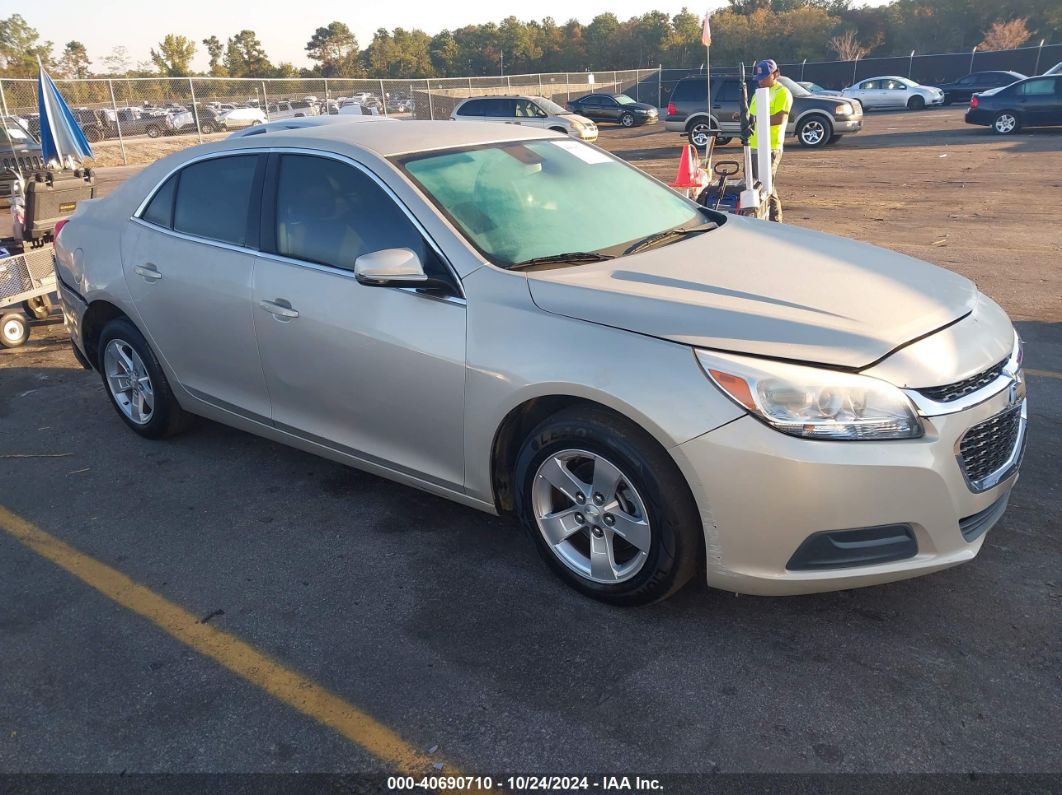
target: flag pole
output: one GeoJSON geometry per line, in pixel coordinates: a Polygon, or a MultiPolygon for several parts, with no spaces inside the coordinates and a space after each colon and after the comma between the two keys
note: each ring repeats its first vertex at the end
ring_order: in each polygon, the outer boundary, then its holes
{"type": "MultiPolygon", "coordinates": [[[[709,132],[711,133],[712,126],[711,124],[713,111],[711,93],[710,56],[711,33],[710,28],[710,11],[706,10],[701,39],[706,49],[706,56],[705,67],[707,86],[707,107],[709,118],[709,132]]],[[[711,171],[711,157],[714,149],[715,137],[710,135],[705,155],[705,170],[711,171]]],[[[718,130],[719,124],[717,119],[715,126],[718,130]]]]}

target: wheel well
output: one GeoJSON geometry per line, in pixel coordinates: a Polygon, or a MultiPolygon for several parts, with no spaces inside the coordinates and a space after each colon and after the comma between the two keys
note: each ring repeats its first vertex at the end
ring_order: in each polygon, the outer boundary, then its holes
{"type": "Polygon", "coordinates": [[[81,323],[81,329],[82,341],[87,358],[95,369],[99,370],[98,353],[98,344],[103,328],[112,320],[119,317],[128,317],[117,306],[101,300],[92,302],[86,311],[81,323]]]}
{"type": "Polygon", "coordinates": [[[568,131],[564,128],[555,126],[548,129],[552,131],[567,135],[568,131]]]}
{"type": "Polygon", "coordinates": [[[514,408],[505,417],[495,434],[491,459],[491,479],[496,509],[502,514],[511,513],[514,509],[513,475],[521,446],[532,430],[545,419],[566,409],[578,407],[608,412],[628,422],[632,420],[614,409],[592,400],[566,395],[551,395],[531,399],[514,408]]]}
{"type": "Polygon", "coordinates": [[[715,129],[714,128],[718,127],[718,122],[709,115],[703,114],[698,114],[688,119],[685,126],[687,133],[695,124],[703,121],[708,123],[709,128],[715,129]]]}
{"type": "Polygon", "coordinates": [[[833,120],[828,113],[818,110],[809,110],[798,118],[795,123],[795,127],[799,127],[801,123],[813,117],[817,117],[827,122],[832,130],[833,126],[833,120]]]}

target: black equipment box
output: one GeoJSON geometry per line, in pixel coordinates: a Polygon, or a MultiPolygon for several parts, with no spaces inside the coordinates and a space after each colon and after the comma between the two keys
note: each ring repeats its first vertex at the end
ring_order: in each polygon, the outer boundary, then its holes
{"type": "Polygon", "coordinates": [[[80,201],[95,198],[95,189],[94,178],[90,170],[78,171],[47,172],[42,181],[31,181],[26,185],[25,206],[25,219],[23,237],[28,240],[38,240],[53,232],[56,222],[71,217],[80,201]]]}

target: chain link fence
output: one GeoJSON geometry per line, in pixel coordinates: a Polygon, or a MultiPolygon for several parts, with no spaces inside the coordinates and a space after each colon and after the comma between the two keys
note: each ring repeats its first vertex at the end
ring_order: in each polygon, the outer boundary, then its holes
{"type": "MultiPolygon", "coordinates": [[[[589,72],[567,72],[411,80],[322,78],[274,79],[239,78],[99,78],[55,81],[97,154],[97,166],[150,161],[177,149],[222,135],[239,127],[283,118],[352,112],[375,113],[399,118],[448,119],[460,100],[473,96],[514,94],[543,96],[561,105],[592,92],[622,92],[639,101],[665,108],[675,84],[693,69],[651,69],[589,72]]],[[[868,76],[903,74],[918,82],[933,83],[957,79],[971,71],[1008,70],[1035,75],[1062,60],[1062,44],[999,51],[920,55],[914,52],[905,57],[780,64],[783,74],[838,90],[868,76]]],[[[32,133],[39,132],[36,79],[0,79],[0,111],[25,119],[32,133]]],[[[713,70],[733,73],[733,67],[713,70]]]]}

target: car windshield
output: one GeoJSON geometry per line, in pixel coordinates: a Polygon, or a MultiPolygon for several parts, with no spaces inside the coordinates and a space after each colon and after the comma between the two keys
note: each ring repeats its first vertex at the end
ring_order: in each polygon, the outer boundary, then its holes
{"type": "Polygon", "coordinates": [[[792,94],[794,97],[801,96],[809,96],[811,92],[798,83],[785,76],[779,76],[778,81],[782,83],[792,94]]]}
{"type": "Polygon", "coordinates": [[[25,127],[20,119],[8,117],[3,119],[3,124],[0,128],[0,135],[3,138],[2,143],[38,143],[33,136],[25,127]]]}
{"type": "Polygon", "coordinates": [[[712,220],[696,204],[601,150],[572,140],[533,140],[490,144],[458,150],[412,154],[396,160],[400,166],[487,259],[503,268],[543,257],[555,257],[576,252],[584,255],[596,253],[621,254],[632,243],[667,230],[710,225],[712,220]]]}
{"type": "Polygon", "coordinates": [[[549,115],[556,115],[570,113],[566,109],[548,99],[541,97],[535,97],[534,100],[539,107],[549,115]]]}
{"type": "Polygon", "coordinates": [[[625,105],[636,104],[634,100],[628,96],[624,94],[620,94],[613,97],[617,103],[621,105],[625,105]]]}

